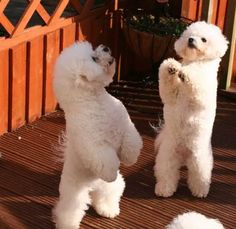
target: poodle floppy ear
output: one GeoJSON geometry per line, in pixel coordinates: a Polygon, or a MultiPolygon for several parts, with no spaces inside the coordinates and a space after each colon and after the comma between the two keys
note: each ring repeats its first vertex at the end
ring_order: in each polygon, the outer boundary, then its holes
{"type": "Polygon", "coordinates": [[[81,64],[80,69],[76,74],[75,78],[75,82],[76,86],[82,85],[81,86],[93,81],[97,81],[97,78],[103,74],[102,69],[99,65],[91,63],[92,62],[83,62],[85,63],[81,64]]]}
{"type": "Polygon", "coordinates": [[[175,51],[178,55],[178,56],[182,57],[182,54],[184,47],[183,37],[182,36],[180,37],[175,41],[174,45],[174,49],[175,51]]]}
{"type": "Polygon", "coordinates": [[[222,33],[221,36],[219,36],[217,43],[219,44],[217,52],[217,56],[221,57],[220,58],[224,56],[228,48],[229,41],[227,39],[222,33]]]}
{"type": "Polygon", "coordinates": [[[75,81],[74,80],[75,83],[76,88],[77,87],[85,85],[88,81],[86,76],[81,74],[82,75],[77,75],[75,81]]]}
{"type": "Polygon", "coordinates": [[[214,40],[212,42],[215,47],[216,47],[213,51],[210,46],[208,47],[207,48],[208,51],[206,51],[210,53],[208,54],[211,55],[215,58],[220,58],[224,56],[228,48],[228,45],[229,43],[227,39],[224,35],[219,27],[215,25],[211,24],[210,23],[209,31],[212,31],[212,33],[211,33],[214,40]]]}

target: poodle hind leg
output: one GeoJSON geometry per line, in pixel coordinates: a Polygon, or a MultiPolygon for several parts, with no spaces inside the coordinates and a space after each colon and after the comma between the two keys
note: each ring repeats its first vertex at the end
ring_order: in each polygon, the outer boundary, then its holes
{"type": "Polygon", "coordinates": [[[211,148],[209,153],[209,149],[204,151],[199,152],[199,153],[195,151],[192,156],[188,159],[187,163],[188,171],[188,184],[189,188],[194,196],[202,198],[207,196],[208,195],[211,181],[211,177],[213,165],[213,159],[212,152],[211,148]]]}
{"type": "Polygon", "coordinates": [[[125,187],[125,183],[123,178],[121,174],[119,172],[117,178],[114,182],[106,182],[100,179],[96,186],[94,191],[91,192],[91,194],[92,204],[98,214],[102,216],[110,218],[114,218],[115,216],[119,215],[120,211],[119,205],[120,199],[123,193],[125,187]]]}
{"type": "Polygon", "coordinates": [[[56,225],[56,228],[61,229],[78,229],[81,221],[83,217],[85,214],[85,212],[88,208],[88,204],[90,204],[89,190],[88,186],[84,186],[83,183],[79,183],[74,179],[66,179],[63,175],[61,180],[60,187],[60,195],[59,200],[53,210],[53,215],[54,221],[56,225]]]}
{"type": "Polygon", "coordinates": [[[176,147],[172,142],[174,141],[168,140],[171,138],[163,138],[160,144],[159,151],[156,157],[156,162],[154,167],[154,171],[157,182],[155,188],[155,194],[158,196],[169,197],[173,195],[177,188],[178,183],[180,176],[179,168],[181,167],[181,160],[178,156],[176,152],[176,147]]]}

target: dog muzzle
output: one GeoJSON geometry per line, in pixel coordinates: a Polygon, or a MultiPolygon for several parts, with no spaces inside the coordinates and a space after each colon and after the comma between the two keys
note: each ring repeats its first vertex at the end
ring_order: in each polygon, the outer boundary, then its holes
{"type": "Polygon", "coordinates": [[[197,48],[195,44],[195,42],[194,38],[190,37],[188,40],[188,47],[191,48],[197,48]]]}

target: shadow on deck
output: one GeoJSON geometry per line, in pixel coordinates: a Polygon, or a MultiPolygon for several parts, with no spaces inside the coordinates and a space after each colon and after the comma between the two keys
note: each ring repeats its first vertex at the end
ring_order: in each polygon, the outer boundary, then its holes
{"type": "MultiPolygon", "coordinates": [[[[121,203],[121,214],[114,219],[108,219],[98,216],[93,209],[89,209],[81,224],[81,228],[121,228],[125,229],[138,228],[163,228],[175,215],[192,210],[197,211],[211,217],[220,219],[227,229],[236,229],[235,217],[236,197],[236,141],[235,135],[236,131],[236,103],[219,96],[217,114],[213,135],[213,145],[215,161],[213,173],[213,180],[209,196],[205,199],[199,199],[192,197],[186,185],[185,169],[182,173],[182,178],[177,192],[172,198],[157,198],[154,194],[155,180],[153,174],[153,169],[155,154],[153,148],[154,132],[149,124],[158,125],[158,119],[162,117],[162,107],[156,88],[144,88],[138,84],[131,84],[121,83],[117,85],[112,85],[109,89],[110,93],[121,99],[127,107],[132,118],[144,139],[144,147],[137,164],[128,168],[122,167],[121,169],[126,181],[126,188],[121,203]]],[[[62,165],[60,158],[55,152],[54,148],[57,144],[59,134],[66,127],[63,113],[58,111],[43,118],[14,132],[3,135],[0,139],[0,151],[2,155],[0,162],[0,229],[7,229],[42,229],[54,228],[51,218],[51,209],[58,197],[58,187],[62,165]]]]}

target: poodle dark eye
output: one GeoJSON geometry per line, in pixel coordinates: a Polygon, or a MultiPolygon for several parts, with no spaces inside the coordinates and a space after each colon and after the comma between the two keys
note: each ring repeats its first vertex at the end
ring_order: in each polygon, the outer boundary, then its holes
{"type": "Polygon", "coordinates": [[[109,52],[110,51],[108,47],[104,47],[103,50],[105,52],[109,52]]]}
{"type": "Polygon", "coordinates": [[[204,42],[204,43],[208,41],[204,38],[201,38],[202,42],[204,42]]]}

